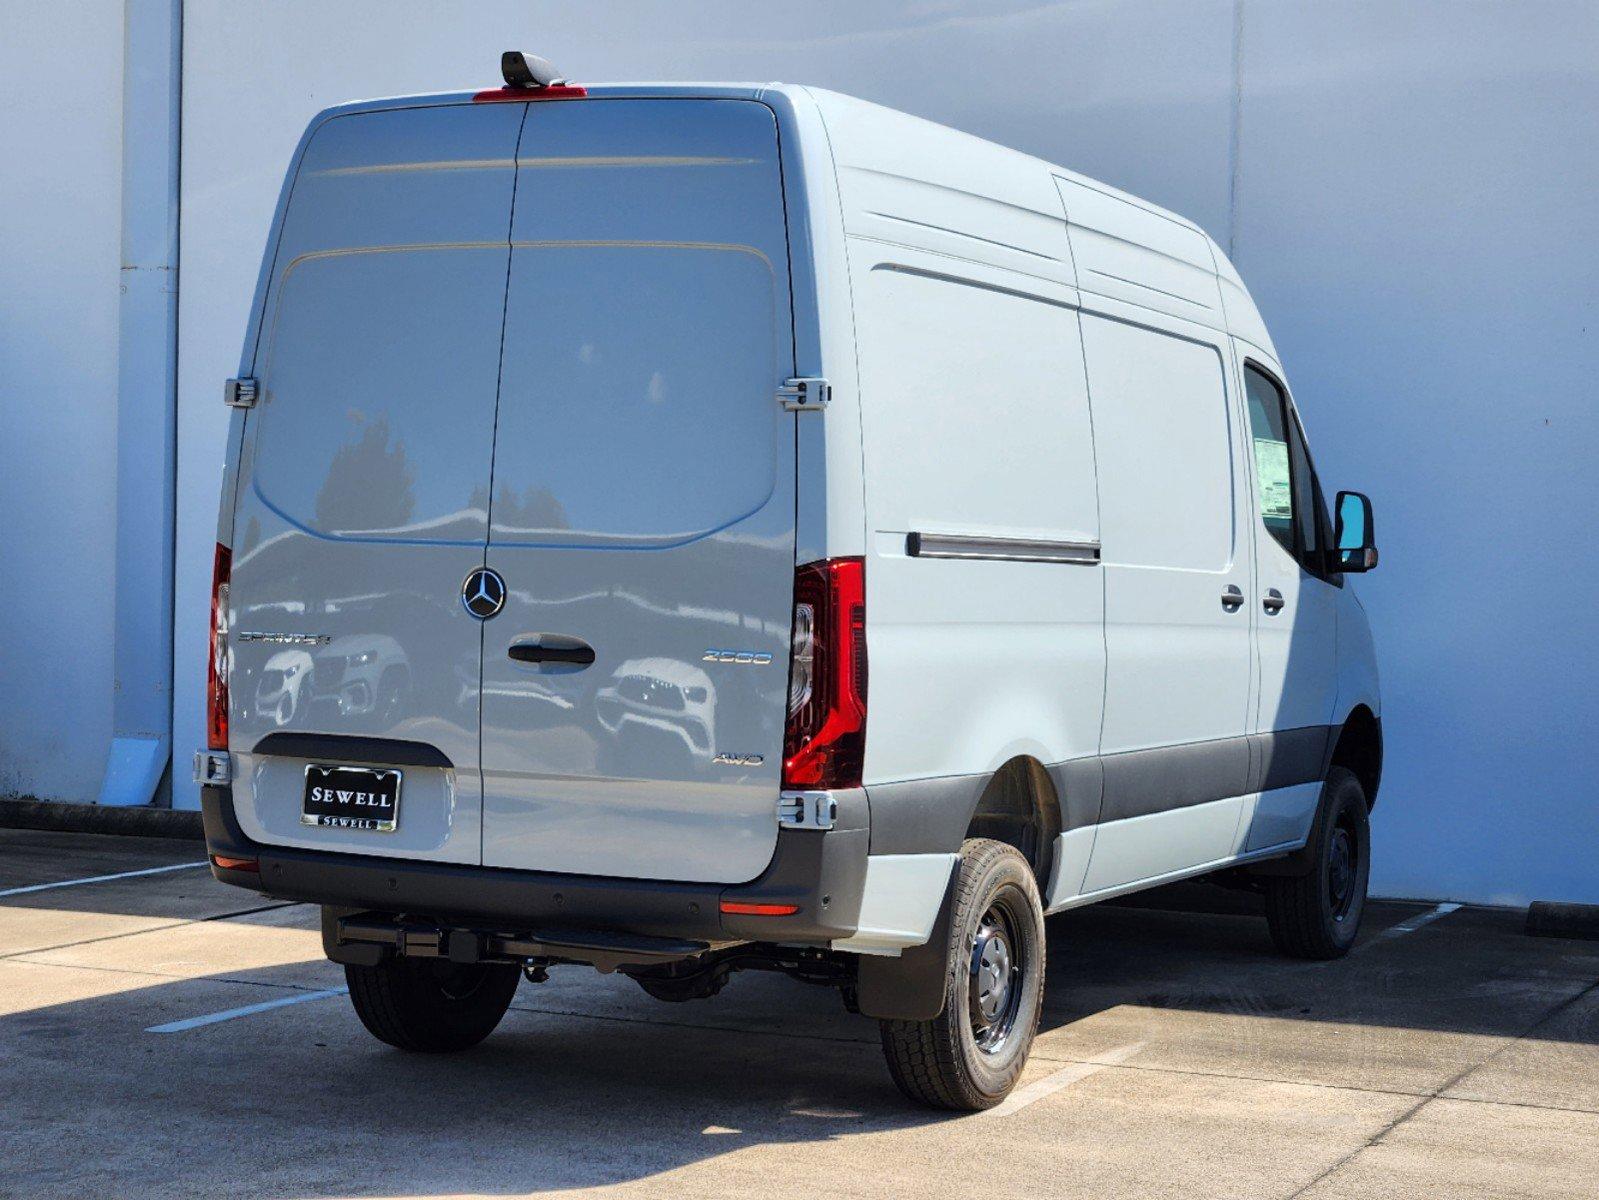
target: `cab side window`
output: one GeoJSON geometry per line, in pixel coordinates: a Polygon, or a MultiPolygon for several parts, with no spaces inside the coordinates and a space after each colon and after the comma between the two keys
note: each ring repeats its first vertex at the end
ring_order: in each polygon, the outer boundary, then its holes
{"type": "Polygon", "coordinates": [[[1246,390],[1258,489],[1260,516],[1266,528],[1290,556],[1299,557],[1295,528],[1298,497],[1293,486],[1286,407],[1283,395],[1274,382],[1251,365],[1245,367],[1246,390]]]}
{"type": "Polygon", "coordinates": [[[1308,570],[1313,570],[1312,563],[1319,564],[1321,545],[1317,530],[1314,476],[1305,444],[1296,419],[1291,415],[1289,422],[1289,451],[1296,523],[1299,535],[1300,559],[1308,570]]]}
{"type": "Polygon", "coordinates": [[[1290,435],[1292,466],[1295,480],[1296,510],[1301,514],[1301,562],[1306,571],[1326,581],[1341,586],[1342,576],[1338,569],[1330,516],[1321,486],[1307,447],[1302,428],[1296,413],[1291,412],[1290,435]]]}
{"type": "Polygon", "coordinates": [[[1331,524],[1298,419],[1281,388],[1267,374],[1248,364],[1245,369],[1247,398],[1260,500],[1260,515],[1268,531],[1306,572],[1335,583],[1327,568],[1331,524]]]}

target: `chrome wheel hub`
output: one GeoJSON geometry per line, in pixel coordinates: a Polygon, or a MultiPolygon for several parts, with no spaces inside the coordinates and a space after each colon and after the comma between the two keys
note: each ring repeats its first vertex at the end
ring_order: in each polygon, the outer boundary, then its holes
{"type": "Polygon", "coordinates": [[[1002,932],[994,931],[982,939],[978,951],[978,966],[976,983],[978,1007],[986,1019],[992,1021],[1002,1013],[1010,986],[1011,956],[1002,932]]]}

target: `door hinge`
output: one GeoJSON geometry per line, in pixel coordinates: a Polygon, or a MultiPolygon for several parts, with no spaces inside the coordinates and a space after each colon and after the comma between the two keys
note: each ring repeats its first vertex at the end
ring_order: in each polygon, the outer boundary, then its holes
{"type": "Polygon", "coordinates": [[[826,791],[781,791],[776,811],[779,828],[813,829],[825,831],[834,828],[837,815],[837,801],[831,793],[826,791]]]}
{"type": "Polygon", "coordinates": [[[194,782],[202,786],[221,786],[232,782],[231,766],[231,757],[229,753],[206,750],[196,752],[194,756],[194,782]]]}
{"type": "Polygon", "coordinates": [[[224,381],[224,400],[226,405],[237,408],[251,408],[255,406],[258,394],[258,384],[255,378],[235,378],[224,381]]]}
{"type": "Polygon", "coordinates": [[[820,410],[828,406],[831,396],[831,386],[827,379],[820,377],[795,377],[787,380],[777,393],[784,409],[790,411],[820,410]]]}

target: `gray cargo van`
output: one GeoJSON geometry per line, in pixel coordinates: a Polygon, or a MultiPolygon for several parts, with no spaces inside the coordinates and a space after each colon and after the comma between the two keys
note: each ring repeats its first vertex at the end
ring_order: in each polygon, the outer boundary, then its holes
{"type": "Polygon", "coordinates": [[[839,988],[849,1008],[878,1019],[893,1078],[914,1099],[959,1110],[998,1104],[1019,1077],[1042,1009],[1045,913],[1199,874],[1263,892],[1274,940],[1298,957],[1332,958],[1353,943],[1364,899],[1382,743],[1374,654],[1349,577],[1376,564],[1369,502],[1348,491],[1328,510],[1271,338],[1226,256],[1191,222],[1049,164],[870,104],[791,86],[573,87],[510,55],[505,89],[356,103],[319,114],[294,153],[269,237],[237,378],[216,548],[208,745],[196,758],[211,865],[221,881],[322,906],[325,952],[346,968],[354,1008],[375,1036],[412,1051],[461,1050],[491,1033],[519,983],[575,963],[624,973],[663,1001],[704,999],[745,968],[839,988]]]}

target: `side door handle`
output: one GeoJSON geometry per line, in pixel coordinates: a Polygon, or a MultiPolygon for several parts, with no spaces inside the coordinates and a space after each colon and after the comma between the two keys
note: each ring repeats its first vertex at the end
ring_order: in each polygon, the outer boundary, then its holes
{"type": "Polygon", "coordinates": [[[1244,594],[1241,588],[1234,584],[1227,584],[1222,591],[1221,600],[1223,608],[1230,612],[1239,610],[1244,602],[1244,594]]]}
{"type": "Polygon", "coordinates": [[[1263,609],[1269,613],[1276,613],[1283,609],[1287,603],[1281,592],[1273,588],[1268,590],[1262,600],[1263,609]]]}
{"type": "Polygon", "coordinates": [[[592,647],[582,643],[551,644],[542,642],[520,642],[510,645],[507,655],[514,661],[533,664],[553,663],[582,666],[591,665],[595,660],[595,652],[592,647]]]}

